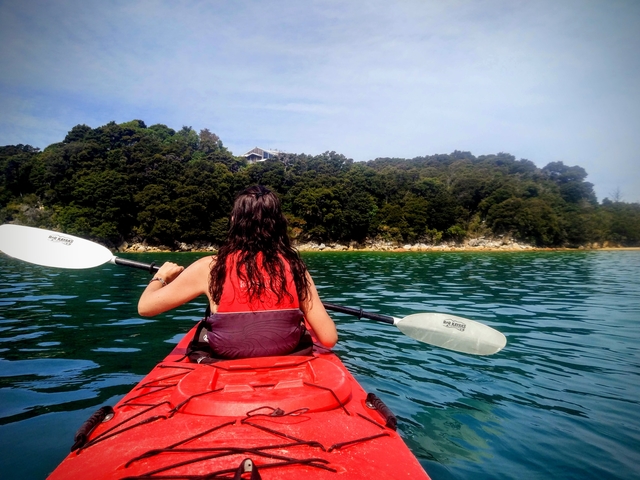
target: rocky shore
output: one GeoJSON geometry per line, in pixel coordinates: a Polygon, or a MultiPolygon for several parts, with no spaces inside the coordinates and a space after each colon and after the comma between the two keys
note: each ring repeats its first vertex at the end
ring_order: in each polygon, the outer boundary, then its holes
{"type": "MultiPolygon", "coordinates": [[[[300,252],[324,251],[369,251],[392,252],[441,251],[535,251],[572,250],[623,249],[623,247],[612,245],[607,242],[603,244],[595,243],[575,248],[563,248],[553,247],[541,248],[518,242],[509,238],[494,239],[481,237],[476,239],[471,239],[461,243],[449,243],[429,244],[421,243],[401,245],[395,242],[379,241],[367,241],[362,244],[353,242],[347,245],[336,243],[319,243],[309,242],[293,244],[300,252]]],[[[151,246],[144,243],[124,243],[116,250],[121,253],[168,252],[209,252],[214,253],[218,250],[213,244],[188,244],[181,242],[175,247],[161,246],[151,246]]]]}

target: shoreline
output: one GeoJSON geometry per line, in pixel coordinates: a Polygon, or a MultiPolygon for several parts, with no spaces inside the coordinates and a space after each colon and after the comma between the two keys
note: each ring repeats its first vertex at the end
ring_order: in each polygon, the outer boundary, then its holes
{"type": "MultiPolygon", "coordinates": [[[[538,247],[509,240],[496,240],[474,239],[461,244],[454,243],[434,245],[421,243],[400,245],[389,242],[368,242],[363,245],[353,244],[347,245],[336,243],[318,243],[308,242],[292,245],[300,252],[440,252],[530,252],[563,251],[640,251],[640,247],[627,247],[611,245],[606,242],[602,244],[595,243],[590,245],[575,247],[538,247]]],[[[177,249],[166,246],[150,246],[143,243],[125,243],[116,249],[118,253],[156,253],[160,252],[171,253],[187,252],[200,253],[209,252],[213,254],[217,253],[217,248],[210,244],[188,244],[180,242],[177,249]]]]}

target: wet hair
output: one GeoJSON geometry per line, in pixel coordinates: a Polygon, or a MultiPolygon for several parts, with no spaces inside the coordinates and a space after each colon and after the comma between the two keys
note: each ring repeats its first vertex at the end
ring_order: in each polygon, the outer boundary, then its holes
{"type": "Polygon", "coordinates": [[[288,292],[286,288],[285,262],[287,262],[292,273],[299,301],[307,298],[309,284],[306,273],[307,268],[296,250],[291,246],[287,228],[287,222],[282,211],[280,200],[272,191],[261,185],[255,185],[247,188],[238,194],[235,200],[230,217],[230,226],[226,241],[219,249],[216,262],[211,270],[209,286],[212,300],[219,304],[226,277],[227,260],[231,256],[235,256],[235,267],[238,278],[248,286],[248,296],[250,301],[258,300],[268,289],[277,295],[278,304],[286,297],[292,301],[292,292],[288,292]]]}

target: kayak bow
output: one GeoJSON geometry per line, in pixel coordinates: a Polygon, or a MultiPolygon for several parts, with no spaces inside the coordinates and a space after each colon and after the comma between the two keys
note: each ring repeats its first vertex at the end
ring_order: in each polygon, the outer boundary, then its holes
{"type": "Polygon", "coordinates": [[[428,475],[395,430],[396,418],[376,396],[365,392],[333,352],[315,345],[313,355],[268,357],[221,361],[213,364],[192,364],[185,355],[195,328],[136,387],[111,409],[103,407],[90,418],[76,436],[75,448],[50,475],[51,480],[89,477],[93,479],[186,478],[242,478],[242,472],[253,471],[251,478],[269,480],[298,478],[327,479],[429,479],[428,475]]]}

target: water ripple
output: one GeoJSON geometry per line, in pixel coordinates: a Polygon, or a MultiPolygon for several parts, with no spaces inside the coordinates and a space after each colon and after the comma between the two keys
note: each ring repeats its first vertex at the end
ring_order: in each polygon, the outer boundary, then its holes
{"type": "Polygon", "coordinates": [[[353,372],[401,414],[408,443],[422,458],[428,470],[434,461],[449,466],[444,477],[537,478],[557,477],[592,478],[635,478],[640,432],[639,331],[636,324],[640,310],[640,252],[594,252],[580,253],[397,255],[387,266],[380,255],[353,255],[349,269],[342,267],[340,258],[311,257],[310,268],[321,273],[322,295],[329,301],[400,317],[420,311],[447,312],[481,321],[507,334],[508,344],[504,352],[490,358],[474,358],[418,344],[385,327],[358,324],[345,316],[335,315],[340,327],[342,356],[353,372]],[[375,286],[362,290],[362,272],[369,272],[375,286]],[[626,431],[619,445],[608,436],[610,431],[626,431]],[[403,273],[389,276],[391,268],[403,273]],[[500,465],[498,471],[489,465],[500,465]]]}
{"type": "MultiPolygon", "coordinates": [[[[336,351],[366,390],[376,392],[398,416],[400,433],[435,480],[475,478],[528,478],[636,479],[640,448],[640,252],[410,253],[311,253],[304,256],[324,301],[399,317],[421,312],[445,312],[477,320],[503,332],[509,340],[506,349],[487,358],[465,355],[416,342],[389,325],[333,313],[341,336],[336,351]]],[[[15,442],[0,441],[6,458],[40,458],[42,478],[65,454],[66,445],[50,445],[46,451],[30,442],[36,427],[41,438],[59,438],[61,428],[70,439],[78,426],[98,405],[118,400],[203,316],[206,303],[202,298],[152,320],[136,317],[137,298],[150,276],[111,265],[85,271],[66,271],[30,266],[0,256],[0,439],[13,438],[15,442]]],[[[168,258],[186,265],[198,256],[154,254],[137,258],[158,263],[168,258]]]]}

